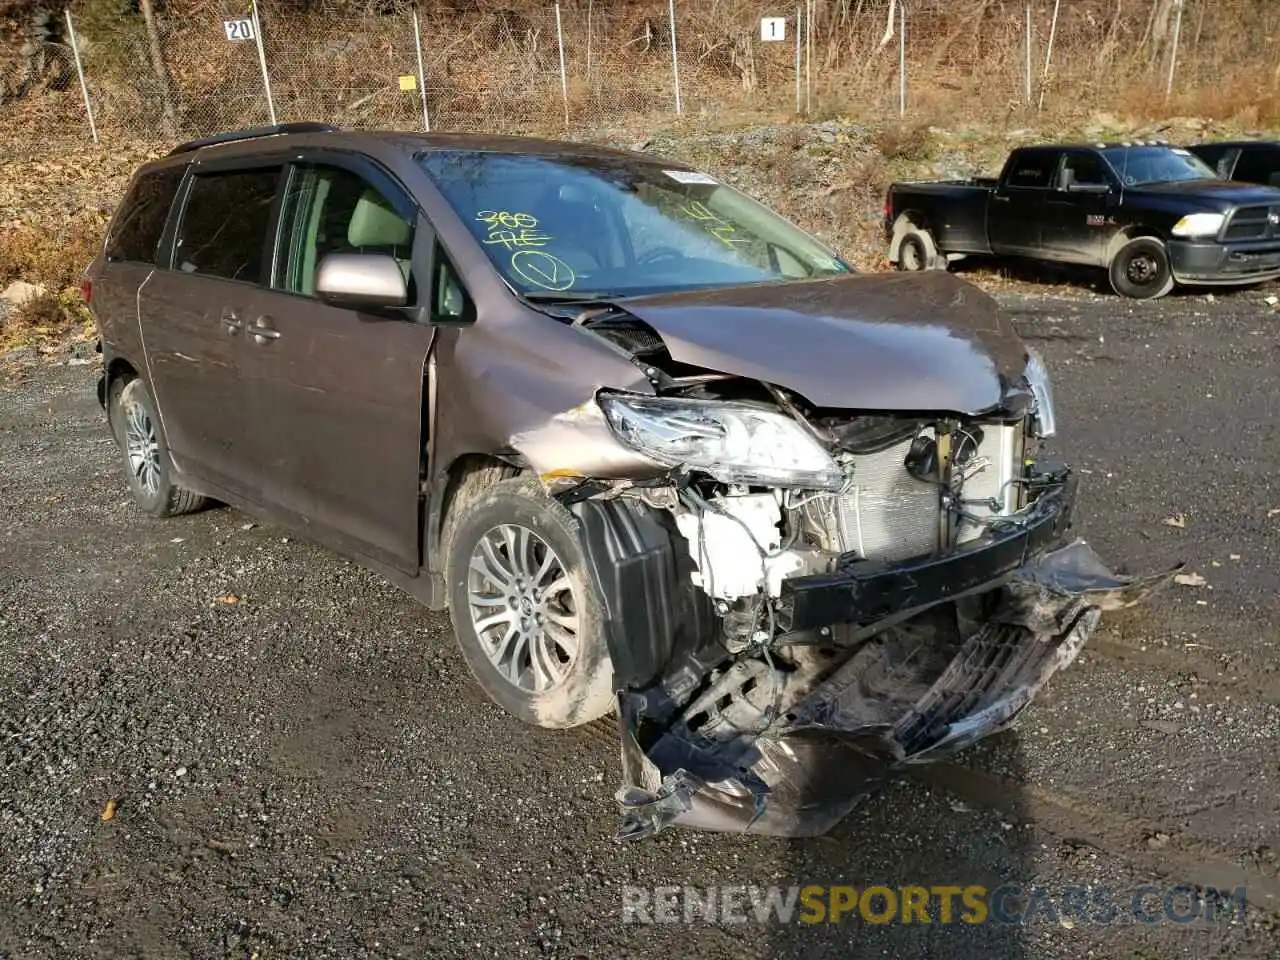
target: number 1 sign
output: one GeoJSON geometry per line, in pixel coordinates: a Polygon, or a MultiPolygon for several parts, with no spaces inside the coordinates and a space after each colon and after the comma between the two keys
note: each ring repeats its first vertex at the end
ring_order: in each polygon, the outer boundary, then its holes
{"type": "Polygon", "coordinates": [[[767,17],[761,19],[761,41],[780,41],[785,40],[786,28],[786,18],[780,17],[767,17]]]}

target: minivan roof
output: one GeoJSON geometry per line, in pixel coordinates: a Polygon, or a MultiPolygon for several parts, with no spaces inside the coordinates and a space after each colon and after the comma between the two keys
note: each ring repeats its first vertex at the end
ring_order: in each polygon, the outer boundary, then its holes
{"type": "MultiPolygon", "coordinates": [[[[523,136],[462,133],[413,133],[383,130],[342,130],[325,124],[306,122],[252,128],[227,132],[183,143],[173,149],[168,156],[173,157],[217,148],[218,156],[232,156],[259,152],[264,146],[275,147],[280,139],[304,135],[308,146],[334,145],[359,150],[362,143],[367,147],[377,145],[399,149],[409,153],[437,150],[451,150],[591,159],[628,159],[655,162],[655,156],[592,144],[523,136]]],[[[684,170],[686,165],[663,158],[662,163],[684,170]]]]}

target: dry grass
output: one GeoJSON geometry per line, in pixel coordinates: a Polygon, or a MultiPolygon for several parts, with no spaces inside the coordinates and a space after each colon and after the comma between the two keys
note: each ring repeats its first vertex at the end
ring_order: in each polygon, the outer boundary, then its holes
{"type": "Polygon", "coordinates": [[[78,283],[83,270],[96,254],[105,224],[102,216],[95,213],[61,221],[55,225],[47,225],[39,221],[0,228],[0,290],[14,280],[22,280],[43,287],[42,293],[13,307],[0,326],[0,347],[62,338],[84,332],[91,319],[80,297],[78,283]]]}

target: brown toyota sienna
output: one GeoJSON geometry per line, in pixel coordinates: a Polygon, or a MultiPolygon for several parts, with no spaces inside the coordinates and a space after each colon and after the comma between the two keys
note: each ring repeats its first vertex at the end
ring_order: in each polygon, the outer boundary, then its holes
{"type": "Polygon", "coordinates": [[[289,124],[193,141],[137,171],[86,279],[105,364],[99,390],[138,506],[156,517],[188,512],[216,499],[310,537],[381,572],[433,609],[449,609],[463,656],[489,697],[530,724],[568,728],[616,711],[622,741],[621,838],[644,837],[670,824],[786,835],[821,834],[894,769],[944,756],[1010,724],[1050,675],[1073,660],[1107,608],[1134,603],[1166,578],[1113,575],[1084,544],[1067,536],[1075,482],[1068,467],[1035,456],[1056,425],[1048,373],[985,294],[949,275],[858,275],[826,246],[730,186],[681,164],[599,147],[518,138],[342,132],[320,124],[289,124]]]}

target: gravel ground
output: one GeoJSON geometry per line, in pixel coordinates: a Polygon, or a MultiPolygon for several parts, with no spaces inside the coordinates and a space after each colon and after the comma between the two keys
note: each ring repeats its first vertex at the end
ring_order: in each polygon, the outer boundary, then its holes
{"type": "Polygon", "coordinates": [[[883,792],[824,839],[795,842],[671,831],[633,847],[613,844],[616,749],[607,725],[562,734],[524,728],[483,699],[456,653],[448,623],[356,566],[227,508],[169,521],[147,521],[131,507],[93,392],[93,367],[38,368],[0,394],[0,958],[727,957],[919,956],[1160,958],[1273,957],[1280,951],[1279,762],[1280,489],[1273,478],[1280,454],[1274,382],[1280,319],[1260,291],[1136,304],[1109,297],[1005,297],[1026,335],[1045,351],[1056,373],[1063,453],[1082,469],[1081,530],[1104,556],[1139,571],[1186,559],[1205,585],[1175,587],[1151,607],[1112,616],[1076,665],[1054,681],[1014,732],[883,792]],[[1109,885],[1123,904],[1139,884],[1247,887],[1251,907],[1242,921],[1084,924],[1044,913],[1028,924],[623,924],[625,885],[1005,884],[1060,890],[1065,885],[1109,885]]]}

